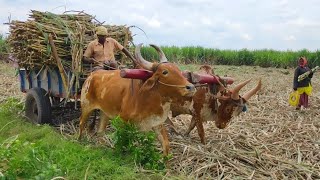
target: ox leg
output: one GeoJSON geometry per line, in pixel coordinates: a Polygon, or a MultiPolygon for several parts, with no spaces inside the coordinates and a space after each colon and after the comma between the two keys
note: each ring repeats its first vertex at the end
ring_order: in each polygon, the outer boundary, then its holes
{"type": "Polygon", "coordinates": [[[88,109],[82,108],[82,111],[80,119],[80,126],[79,135],[78,139],[80,140],[82,137],[83,132],[85,128],[87,122],[91,113],[94,109],[90,110],[88,109]]]}
{"type": "Polygon", "coordinates": [[[157,135],[159,141],[161,142],[163,150],[163,154],[166,156],[168,155],[169,151],[169,143],[168,136],[166,128],[162,125],[160,125],[158,126],[154,128],[153,128],[157,135]]]}
{"type": "Polygon", "coordinates": [[[206,144],[205,139],[205,134],[203,124],[201,120],[197,120],[196,123],[197,128],[198,132],[198,134],[200,138],[202,144],[206,144]]]}
{"type": "Polygon", "coordinates": [[[186,133],[185,132],[185,136],[189,136],[190,132],[195,128],[196,124],[196,120],[193,115],[190,123],[190,124],[186,133]]]}
{"type": "Polygon", "coordinates": [[[174,124],[173,123],[169,117],[168,116],[165,122],[168,126],[169,124],[169,133],[172,134],[181,135],[175,128],[174,124]]]}
{"type": "Polygon", "coordinates": [[[105,131],[107,126],[110,124],[108,116],[102,111],[100,113],[100,121],[98,131],[97,133],[99,137],[100,136],[103,135],[105,131]]]}
{"type": "Polygon", "coordinates": [[[94,128],[96,123],[98,110],[94,110],[94,117],[92,121],[89,125],[88,131],[90,132],[88,133],[94,135],[95,133],[94,132],[94,128]]]}

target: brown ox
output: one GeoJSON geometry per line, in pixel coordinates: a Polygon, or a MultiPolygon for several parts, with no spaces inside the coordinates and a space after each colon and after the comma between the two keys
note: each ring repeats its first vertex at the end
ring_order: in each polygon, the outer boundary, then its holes
{"type": "Polygon", "coordinates": [[[162,144],[164,154],[167,155],[169,151],[169,143],[166,130],[163,124],[168,116],[172,99],[179,98],[186,96],[192,96],[195,91],[195,86],[186,80],[177,66],[169,62],[160,48],[154,45],[150,45],[155,48],[159,54],[160,59],[160,63],[151,63],[143,59],[140,52],[141,44],[136,47],[135,54],[137,61],[135,62],[145,69],[153,71],[153,75],[145,81],[120,78],[120,70],[110,70],[112,71],[101,70],[93,72],[86,80],[82,88],[81,95],[81,105],[82,113],[80,119],[80,129],[79,140],[85,128],[85,125],[91,112],[96,109],[100,109],[100,123],[98,133],[104,132],[107,124],[109,124],[109,120],[119,115],[125,121],[135,124],[140,130],[145,131],[154,130],[162,144]]]}
{"type": "MultiPolygon", "coordinates": [[[[259,91],[261,88],[261,80],[259,80],[257,86],[240,96],[239,97],[239,93],[240,89],[244,87],[251,80],[247,80],[247,81],[240,83],[230,90],[227,90],[222,84],[214,86],[213,85],[199,86],[196,92],[193,97],[180,99],[174,102],[171,106],[172,116],[175,117],[181,114],[188,114],[192,115],[192,119],[188,129],[185,135],[189,135],[190,131],[197,127],[198,133],[202,143],[205,144],[205,135],[203,127],[203,122],[208,121],[214,121],[216,126],[221,129],[225,128],[228,124],[232,117],[239,115],[244,107],[249,98],[259,91]]],[[[211,66],[205,65],[200,67],[200,71],[197,73],[203,74],[207,74],[214,75],[212,71],[211,66]]],[[[167,123],[173,125],[173,124],[168,117],[167,123]]],[[[172,130],[176,132],[173,128],[172,130]]]]}

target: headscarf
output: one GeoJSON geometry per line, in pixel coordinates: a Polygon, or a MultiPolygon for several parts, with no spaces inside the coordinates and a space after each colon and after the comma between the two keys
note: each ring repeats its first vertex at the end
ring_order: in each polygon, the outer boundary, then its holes
{"type": "Polygon", "coordinates": [[[300,57],[299,62],[298,62],[300,67],[304,68],[305,67],[307,63],[307,59],[304,57],[300,57]]]}

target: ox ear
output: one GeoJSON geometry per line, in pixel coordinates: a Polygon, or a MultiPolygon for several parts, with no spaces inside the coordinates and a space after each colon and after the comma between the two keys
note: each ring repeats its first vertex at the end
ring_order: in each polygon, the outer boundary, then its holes
{"type": "Polygon", "coordinates": [[[158,77],[153,76],[151,77],[144,82],[140,90],[140,92],[148,91],[152,89],[156,84],[158,80],[158,77]]]}

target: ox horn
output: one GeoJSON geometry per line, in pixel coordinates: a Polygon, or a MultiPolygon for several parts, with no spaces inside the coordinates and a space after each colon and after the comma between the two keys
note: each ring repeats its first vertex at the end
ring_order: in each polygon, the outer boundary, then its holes
{"type": "Polygon", "coordinates": [[[135,52],[135,56],[138,61],[138,63],[141,67],[142,65],[142,68],[152,71],[152,66],[154,65],[150,62],[145,60],[142,56],[140,51],[142,44],[143,43],[139,44],[136,47],[135,52]]]}
{"type": "Polygon", "coordinates": [[[236,85],[232,90],[231,98],[235,100],[238,100],[239,98],[239,92],[241,88],[242,88],[252,80],[250,78],[249,80],[242,82],[236,85]]]}
{"type": "Polygon", "coordinates": [[[251,98],[249,97],[251,97],[255,94],[260,90],[262,85],[261,80],[261,78],[260,78],[256,87],[253,88],[244,94],[244,95],[241,97],[247,101],[251,98]]]}
{"type": "Polygon", "coordinates": [[[158,53],[160,58],[160,62],[163,63],[164,62],[168,62],[168,61],[165,55],[161,49],[157,46],[153,44],[150,44],[150,46],[151,46],[156,49],[156,50],[158,53]]]}

